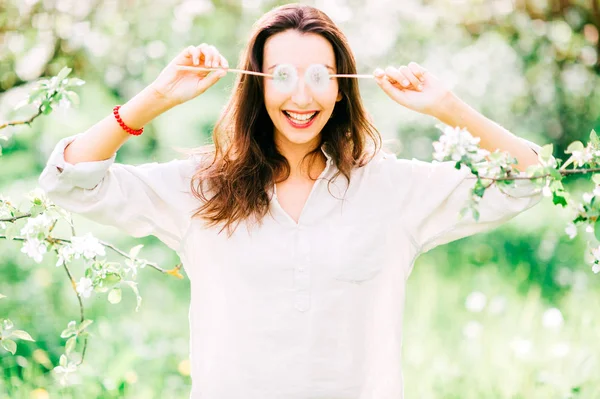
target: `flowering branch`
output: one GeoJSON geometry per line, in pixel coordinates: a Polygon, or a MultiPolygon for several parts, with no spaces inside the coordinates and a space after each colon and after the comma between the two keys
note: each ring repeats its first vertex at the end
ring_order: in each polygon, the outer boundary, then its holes
{"type": "MultiPolygon", "coordinates": [[[[584,224],[586,232],[593,233],[597,241],[600,241],[600,173],[600,139],[595,131],[591,130],[589,143],[585,147],[581,141],[572,142],[564,153],[572,155],[559,167],[563,160],[552,157],[553,149],[552,144],[544,145],[538,155],[539,164],[528,167],[524,177],[514,166],[519,162],[507,152],[496,151],[492,153],[479,147],[479,137],[475,138],[464,128],[439,126],[443,133],[439,140],[433,143],[435,162],[451,161],[456,162],[455,168],[459,169],[465,164],[477,179],[473,187],[470,198],[460,213],[462,217],[471,212],[476,221],[479,217],[477,206],[486,190],[494,184],[500,188],[513,186],[516,180],[529,180],[533,190],[540,189],[545,197],[553,197],[553,204],[565,207],[569,205],[570,195],[564,188],[562,181],[565,176],[581,174],[592,174],[592,179],[596,186],[592,193],[583,194],[582,203],[571,207],[575,214],[572,222],[564,229],[571,239],[578,233],[575,224],[584,224]],[[573,164],[572,170],[566,168],[573,164]]],[[[588,241],[593,273],[600,273],[600,247],[597,243],[593,244],[588,241]]]]}
{"type": "Polygon", "coordinates": [[[8,122],[1,124],[0,125],[0,129],[3,129],[9,126],[27,125],[30,126],[34,119],[35,119],[41,115],[42,115],[42,111],[40,106],[38,109],[37,113],[32,116],[28,119],[27,120],[15,121],[8,122]]]}
{"type": "MultiPolygon", "coordinates": [[[[117,305],[121,300],[121,285],[129,286],[137,297],[136,311],[138,311],[142,300],[135,281],[137,270],[148,266],[162,273],[182,279],[181,262],[169,271],[160,267],[155,263],[137,257],[143,245],[137,245],[126,252],[109,243],[97,239],[89,233],[83,236],[77,236],[72,219],[69,213],[50,202],[41,190],[37,189],[30,193],[31,209],[27,212],[21,212],[7,199],[0,195],[0,231],[4,230],[0,238],[24,242],[21,251],[40,264],[44,255],[51,247],[59,257],[56,266],[63,267],[77,297],[80,312],[79,323],[72,320],[61,334],[61,338],[67,339],[65,346],[65,353],[61,355],[59,365],[53,370],[61,376],[61,383],[66,384],[68,376],[76,371],[84,360],[88,342],[87,327],[94,321],[86,319],[83,298],[88,298],[92,292],[108,292],[108,301],[117,305]],[[69,223],[72,235],[71,239],[52,237],[51,232],[61,217],[69,223]],[[80,258],[84,260],[85,275],[77,282],[69,266],[71,262],[80,258]],[[125,267],[117,262],[108,262],[105,258],[105,248],[111,249],[114,253],[125,257],[125,267]],[[78,338],[83,338],[83,346],[79,361],[72,358],[78,338]],[[18,236],[18,222],[26,219],[26,224],[22,227],[18,236]]],[[[69,90],[70,87],[83,85],[85,81],[75,78],[66,79],[72,69],[63,68],[57,76],[39,81],[27,99],[20,103],[16,108],[29,104],[35,104],[38,112],[28,119],[0,124],[0,130],[9,126],[30,125],[36,117],[48,114],[57,107],[68,107],[79,102],[77,94],[69,90]]],[[[0,319],[0,346],[15,355],[17,346],[14,339],[34,341],[27,332],[20,330],[13,330],[13,323],[7,319],[0,319]]],[[[6,297],[0,294],[0,299],[6,297]]],[[[2,135],[1,139],[8,139],[2,135]]]]}

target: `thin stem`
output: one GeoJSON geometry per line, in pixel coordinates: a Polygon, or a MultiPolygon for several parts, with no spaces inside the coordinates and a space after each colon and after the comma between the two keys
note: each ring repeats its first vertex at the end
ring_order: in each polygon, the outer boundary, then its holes
{"type": "MultiPolygon", "coordinates": [[[[125,252],[117,248],[111,244],[98,240],[101,244],[111,249],[115,252],[129,259],[130,259],[129,255],[125,252]]],[[[160,267],[155,263],[151,262],[147,262],[144,260],[146,266],[149,266],[154,269],[164,274],[170,274],[170,270],[166,270],[160,267]]],[[[52,244],[60,242],[61,243],[71,243],[71,241],[66,239],[47,237],[46,241],[52,244]]],[[[17,241],[26,241],[27,239],[23,237],[13,237],[12,240],[17,241]]],[[[7,236],[0,234],[0,239],[7,239],[7,236]]],[[[174,268],[179,270],[180,266],[179,265],[174,268]]],[[[132,260],[138,259],[137,257],[132,260]]]]}
{"type": "MultiPolygon", "coordinates": [[[[177,65],[176,68],[181,70],[200,71],[210,71],[225,70],[228,72],[234,72],[248,74],[252,75],[269,77],[273,77],[273,74],[269,74],[258,72],[239,69],[227,68],[218,68],[196,67],[180,65],[177,65]]],[[[351,78],[363,78],[374,79],[375,76],[367,74],[330,74],[329,77],[331,78],[336,77],[351,78]]]]}
{"type": "Polygon", "coordinates": [[[224,70],[228,72],[234,72],[252,75],[268,77],[273,77],[273,75],[260,72],[250,71],[238,69],[230,68],[216,68],[196,67],[180,65],[177,65],[176,68],[181,70],[200,71],[211,71],[224,70]]]}
{"type": "Polygon", "coordinates": [[[30,126],[34,119],[38,117],[42,114],[41,107],[39,107],[37,113],[33,115],[33,116],[26,120],[17,121],[13,121],[0,124],[0,129],[3,129],[9,126],[13,126],[22,125],[26,124],[26,125],[30,126]]]}
{"type": "Polygon", "coordinates": [[[336,77],[355,78],[363,78],[374,79],[375,77],[374,75],[364,74],[331,74],[330,77],[336,77]]]}
{"type": "Polygon", "coordinates": [[[23,218],[31,217],[32,216],[31,213],[28,213],[24,214],[16,216],[9,218],[4,218],[0,219],[0,222],[6,222],[13,223],[17,220],[23,218]]]}
{"type": "MultiPolygon", "coordinates": [[[[528,177],[529,176],[520,176],[514,177],[496,178],[486,177],[480,176],[481,179],[491,180],[495,181],[512,180],[531,180],[543,178],[547,177],[551,177],[551,174],[544,174],[544,175],[528,177]]],[[[559,170],[559,174],[563,175],[585,174],[589,173],[600,172],[600,168],[592,168],[588,169],[579,169],[563,170],[559,170]]]]}
{"type": "MultiPolygon", "coordinates": [[[[77,291],[76,283],[72,276],[72,275],[66,263],[63,263],[63,266],[67,274],[78,300],[80,309],[80,322],[83,322],[85,320],[84,315],[84,309],[80,294],[77,291]]],[[[82,356],[80,360],[77,365],[79,366],[83,363],[87,346],[87,337],[85,337],[84,342],[84,346],[82,352],[82,356]]]]}

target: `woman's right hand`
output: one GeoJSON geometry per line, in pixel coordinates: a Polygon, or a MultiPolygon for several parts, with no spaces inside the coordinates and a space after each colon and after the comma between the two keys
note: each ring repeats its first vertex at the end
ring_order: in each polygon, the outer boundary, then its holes
{"type": "Polygon", "coordinates": [[[167,101],[176,105],[186,102],[196,97],[204,92],[226,74],[226,70],[210,71],[199,71],[183,70],[177,69],[177,65],[205,67],[215,67],[228,68],[229,66],[227,61],[214,46],[203,43],[198,46],[190,46],[185,49],[168,64],[150,86],[159,96],[167,101]]]}

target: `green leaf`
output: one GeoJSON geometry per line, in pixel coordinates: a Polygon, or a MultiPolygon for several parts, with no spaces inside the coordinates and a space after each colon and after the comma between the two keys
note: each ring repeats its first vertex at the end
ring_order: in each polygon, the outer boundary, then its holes
{"type": "Polygon", "coordinates": [[[36,341],[26,332],[22,330],[15,330],[11,333],[10,337],[15,337],[22,340],[34,342],[36,341]]]}
{"type": "Polygon", "coordinates": [[[593,174],[592,177],[592,181],[596,184],[600,185],[600,174],[593,174]]]}
{"type": "Polygon", "coordinates": [[[9,352],[14,355],[16,352],[17,345],[16,344],[13,340],[8,339],[4,339],[1,341],[0,342],[3,348],[9,352]]]}
{"type": "Polygon", "coordinates": [[[536,164],[537,165],[532,165],[527,168],[526,171],[527,177],[532,177],[538,175],[544,174],[544,168],[542,165],[536,164]]]}
{"type": "Polygon", "coordinates": [[[128,284],[134,292],[136,295],[137,305],[135,311],[137,312],[141,306],[142,298],[139,294],[139,291],[137,287],[137,283],[133,281],[124,281],[124,283],[128,284]]]}
{"type": "Polygon", "coordinates": [[[541,155],[542,159],[547,160],[552,156],[553,150],[553,144],[548,144],[543,146],[540,152],[540,157],[541,155]]]}
{"type": "Polygon", "coordinates": [[[109,273],[102,281],[102,285],[105,287],[109,287],[114,285],[120,282],[121,281],[121,277],[119,274],[115,273],[109,273]]]}
{"type": "Polygon", "coordinates": [[[80,104],[80,100],[78,94],[72,91],[68,91],[64,93],[66,97],[73,105],[77,106],[80,104]]]}
{"type": "Polygon", "coordinates": [[[85,84],[86,83],[84,80],[77,78],[70,78],[67,83],[66,86],[81,86],[85,84]]]}
{"type": "Polygon", "coordinates": [[[548,168],[548,172],[551,176],[553,178],[557,180],[562,180],[563,178],[563,177],[559,171],[557,169],[553,168],[548,168]]]}
{"type": "Polygon", "coordinates": [[[63,330],[61,334],[61,338],[68,338],[71,336],[76,334],[76,331],[74,327],[68,327],[67,329],[63,330]]]}
{"type": "Polygon", "coordinates": [[[87,328],[87,327],[93,323],[93,320],[85,319],[81,324],[78,329],[79,332],[81,332],[87,328]]]}
{"type": "Polygon", "coordinates": [[[3,326],[2,328],[6,331],[12,329],[14,325],[10,319],[4,319],[2,320],[3,326]]]}
{"type": "Polygon", "coordinates": [[[594,234],[596,238],[596,239],[600,240],[600,218],[598,218],[594,224],[594,234]]]}
{"type": "Polygon", "coordinates": [[[553,203],[556,205],[562,205],[564,208],[567,204],[566,199],[561,195],[560,195],[555,192],[553,192],[553,203]]]}
{"type": "Polygon", "coordinates": [[[30,208],[29,212],[30,212],[32,216],[30,217],[35,217],[44,212],[45,210],[43,206],[41,205],[34,205],[30,208]]]}
{"type": "Polygon", "coordinates": [[[486,188],[480,179],[478,179],[473,189],[473,193],[478,196],[481,197],[483,196],[486,189],[486,188]]]}
{"type": "Polygon", "coordinates": [[[60,356],[59,365],[66,368],[67,366],[68,359],[66,355],[64,354],[63,354],[60,356]]]}
{"type": "Polygon", "coordinates": [[[595,130],[593,129],[592,128],[590,135],[590,140],[593,146],[597,146],[600,144],[600,140],[595,130]]]}
{"type": "Polygon", "coordinates": [[[143,243],[132,248],[131,249],[129,252],[129,257],[132,258],[137,258],[138,255],[141,249],[144,246],[143,243]]]}
{"type": "Polygon", "coordinates": [[[63,67],[56,77],[57,81],[60,82],[68,76],[72,70],[72,69],[67,67],[63,67]]]}
{"type": "Polygon", "coordinates": [[[4,233],[6,237],[7,240],[12,240],[19,235],[20,230],[17,225],[17,223],[12,222],[14,223],[8,223],[4,233]]]}
{"type": "Polygon", "coordinates": [[[44,100],[42,103],[40,108],[42,113],[45,115],[47,115],[51,113],[52,112],[52,108],[50,103],[48,100],[44,100]]]}
{"type": "Polygon", "coordinates": [[[41,97],[46,95],[47,93],[47,89],[45,88],[40,88],[31,92],[28,99],[28,103],[31,104],[37,100],[41,97]]]}
{"type": "Polygon", "coordinates": [[[574,152],[575,151],[583,151],[585,147],[581,141],[574,141],[569,145],[565,151],[565,153],[570,154],[574,152]]]}
{"type": "Polygon", "coordinates": [[[72,336],[74,337],[69,338],[65,345],[65,351],[67,355],[71,353],[75,347],[76,346],[77,336],[72,336]]]}
{"type": "Polygon", "coordinates": [[[108,296],[108,298],[109,302],[113,304],[117,304],[121,302],[122,295],[122,291],[119,287],[115,287],[115,288],[111,290],[108,296]]]}

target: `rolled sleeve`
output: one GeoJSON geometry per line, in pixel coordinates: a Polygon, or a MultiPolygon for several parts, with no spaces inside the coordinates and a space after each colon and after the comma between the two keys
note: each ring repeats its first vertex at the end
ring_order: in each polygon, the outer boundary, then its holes
{"type": "Polygon", "coordinates": [[[161,163],[156,162],[138,165],[131,165],[115,163],[115,154],[110,159],[90,162],[83,162],[72,165],[64,160],[64,148],[80,134],[61,139],[52,152],[45,167],[38,180],[40,186],[54,203],[68,211],[81,215],[100,224],[113,226],[135,237],[154,235],[171,248],[178,251],[194,210],[194,205],[198,205],[191,193],[190,182],[195,169],[197,159],[193,157],[161,163]]]}
{"type": "Polygon", "coordinates": [[[104,177],[108,169],[115,161],[116,153],[110,158],[105,160],[89,162],[80,162],[74,165],[69,163],[65,160],[64,153],[67,146],[83,133],[63,138],[56,145],[48,159],[47,165],[39,179],[39,183],[44,184],[48,191],[69,191],[74,187],[78,187],[84,189],[92,189],[97,186],[104,177]]]}

